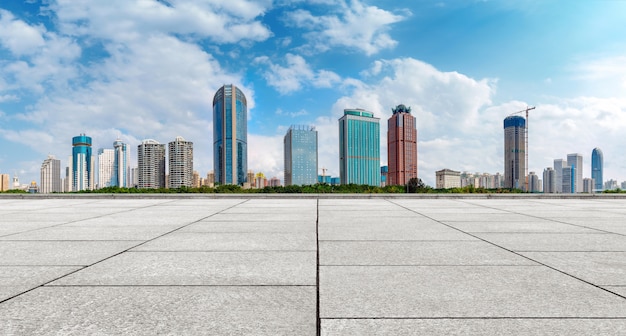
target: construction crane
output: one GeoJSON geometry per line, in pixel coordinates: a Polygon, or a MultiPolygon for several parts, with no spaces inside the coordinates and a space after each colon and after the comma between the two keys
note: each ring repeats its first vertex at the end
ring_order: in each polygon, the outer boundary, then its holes
{"type": "Polygon", "coordinates": [[[529,112],[530,110],[534,110],[536,108],[535,106],[531,107],[526,106],[528,107],[526,109],[511,113],[509,116],[511,116],[517,114],[524,113],[525,111],[525,191],[529,193],[529,186],[528,157],[529,143],[528,145],[529,129],[529,112]]]}

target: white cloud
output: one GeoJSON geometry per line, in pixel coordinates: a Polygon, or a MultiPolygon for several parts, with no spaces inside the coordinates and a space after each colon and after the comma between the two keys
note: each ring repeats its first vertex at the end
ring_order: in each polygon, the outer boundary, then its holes
{"type": "Polygon", "coordinates": [[[155,33],[160,34],[165,33],[189,35],[207,38],[219,43],[235,43],[242,40],[261,41],[271,36],[270,30],[256,19],[272,6],[270,1],[224,0],[205,1],[195,0],[169,0],[168,5],[157,1],[137,1],[115,0],[104,2],[95,0],[91,1],[60,0],[50,6],[58,17],[62,32],[76,36],[87,36],[118,41],[133,41],[155,33]]]}
{"type": "Polygon", "coordinates": [[[381,50],[395,47],[397,43],[387,32],[391,24],[401,21],[405,18],[374,6],[368,6],[357,0],[352,0],[348,2],[341,0],[335,7],[335,13],[328,15],[316,15],[306,10],[298,10],[288,13],[288,22],[296,27],[311,30],[304,35],[309,41],[309,45],[299,48],[303,51],[325,51],[334,46],[339,46],[364,52],[368,55],[375,54],[381,50]]]}
{"type": "Polygon", "coordinates": [[[586,60],[580,62],[573,67],[574,74],[574,78],[581,81],[586,85],[599,87],[600,90],[611,95],[622,94],[626,93],[626,56],[622,55],[617,56],[603,57],[586,60]]]}
{"type": "Polygon", "coordinates": [[[255,62],[259,64],[264,64],[268,66],[269,70],[264,72],[264,76],[269,85],[273,87],[281,94],[287,94],[301,89],[303,85],[310,83],[313,87],[322,88],[328,88],[340,81],[340,77],[334,72],[324,70],[316,71],[312,70],[306,60],[301,56],[289,53],[285,55],[286,67],[273,63],[268,56],[256,57],[255,62]]]}
{"type": "Polygon", "coordinates": [[[15,18],[10,12],[0,9],[0,45],[4,46],[14,54],[18,56],[31,54],[36,52],[40,47],[44,45],[44,39],[42,35],[44,28],[31,26],[24,22],[15,18]]]}

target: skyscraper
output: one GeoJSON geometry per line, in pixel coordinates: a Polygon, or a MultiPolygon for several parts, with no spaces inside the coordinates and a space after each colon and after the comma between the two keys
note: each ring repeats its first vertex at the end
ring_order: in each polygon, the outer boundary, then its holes
{"type": "Polygon", "coordinates": [[[137,184],[138,188],[151,188],[156,189],[161,188],[165,188],[165,145],[151,139],[143,140],[138,147],[138,182],[137,184]]]}
{"type": "Polygon", "coordinates": [[[0,192],[3,191],[7,191],[10,189],[9,178],[9,174],[0,174],[0,192]]]}
{"type": "Polygon", "coordinates": [[[214,167],[216,183],[223,184],[233,184],[240,185],[247,181],[247,101],[245,95],[238,88],[231,84],[222,86],[216,93],[213,100],[213,135],[214,167]]]}
{"type": "Polygon", "coordinates": [[[577,153],[567,154],[567,166],[575,168],[575,186],[574,193],[583,193],[583,159],[582,155],[577,153]]]}
{"type": "Polygon", "coordinates": [[[43,193],[62,192],[61,177],[60,178],[61,170],[61,165],[60,160],[55,159],[55,156],[49,155],[48,157],[42,164],[40,172],[40,185],[39,192],[43,193]]]}
{"type": "Polygon", "coordinates": [[[592,152],[592,179],[594,179],[594,185],[593,190],[600,193],[603,189],[603,153],[600,148],[594,148],[592,152]]]}
{"type": "MultiPolygon", "coordinates": [[[[551,167],[547,167],[543,172],[543,192],[546,193],[556,193],[556,177],[555,170],[551,167]]],[[[558,184],[562,184],[561,180],[558,184]]]]}
{"type": "Polygon", "coordinates": [[[541,192],[542,190],[542,186],[540,185],[540,181],[538,177],[535,172],[529,172],[528,176],[529,182],[529,192],[535,193],[536,192],[541,192]]]}
{"type": "Polygon", "coordinates": [[[97,187],[98,189],[112,186],[112,178],[114,171],[114,161],[115,153],[113,149],[102,149],[102,148],[98,150],[98,182],[97,187]]]}
{"type": "Polygon", "coordinates": [[[563,170],[566,166],[566,164],[563,159],[555,159],[553,164],[554,168],[555,178],[555,193],[563,193],[563,180],[562,173],[563,175],[563,170]]]}
{"type": "Polygon", "coordinates": [[[91,137],[82,134],[73,138],[72,143],[73,147],[71,160],[72,186],[72,191],[91,190],[94,188],[94,169],[95,171],[94,162],[94,158],[92,155],[92,141],[91,137]]]}
{"type": "Polygon", "coordinates": [[[562,172],[562,193],[576,193],[577,186],[576,185],[577,181],[576,180],[576,167],[572,165],[572,166],[563,167],[562,172]]]}
{"type": "Polygon", "coordinates": [[[192,187],[193,185],[193,177],[194,173],[193,168],[193,142],[186,141],[183,137],[179,136],[173,142],[169,142],[168,146],[169,162],[169,188],[192,187]]]}
{"type": "Polygon", "coordinates": [[[393,114],[388,121],[388,132],[387,136],[388,150],[388,171],[386,185],[406,185],[411,178],[417,178],[418,172],[417,149],[417,140],[416,119],[410,114],[411,108],[401,104],[392,109],[393,114]]]}
{"type": "Polygon", "coordinates": [[[124,187],[129,187],[131,182],[130,171],[129,164],[130,166],[130,152],[126,144],[119,139],[113,142],[114,150],[114,155],[113,172],[111,180],[111,186],[124,187]]]}
{"type": "Polygon", "coordinates": [[[364,184],[374,186],[380,186],[380,133],[379,118],[375,118],[372,112],[369,112],[362,109],[344,109],[344,116],[339,119],[339,146],[340,174],[341,184],[364,184]]]}
{"type": "Polygon", "coordinates": [[[504,175],[505,179],[504,184],[504,188],[515,188],[524,189],[526,181],[525,162],[526,141],[525,139],[526,125],[525,118],[518,116],[510,116],[504,119],[504,175]]]}
{"type": "Polygon", "coordinates": [[[294,185],[311,185],[317,183],[318,161],[317,132],[314,127],[308,126],[291,126],[284,138],[284,176],[285,186],[294,185]]]}

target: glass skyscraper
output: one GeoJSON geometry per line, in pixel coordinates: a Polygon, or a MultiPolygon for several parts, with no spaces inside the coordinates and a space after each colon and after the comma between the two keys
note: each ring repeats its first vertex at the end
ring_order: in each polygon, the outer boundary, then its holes
{"type": "Polygon", "coordinates": [[[375,118],[373,113],[360,109],[344,109],[344,116],[339,119],[339,144],[340,176],[341,184],[362,184],[376,186],[380,186],[381,179],[380,166],[380,133],[379,118],[375,118]]]}
{"type": "Polygon", "coordinates": [[[594,148],[592,152],[592,179],[594,179],[594,188],[593,186],[594,191],[603,191],[603,153],[600,148],[594,148]]]}
{"type": "Polygon", "coordinates": [[[514,188],[523,189],[527,186],[525,184],[526,172],[525,158],[526,144],[525,136],[526,128],[526,121],[523,117],[517,116],[510,116],[504,119],[504,188],[514,188]]]}
{"type": "Polygon", "coordinates": [[[130,187],[130,173],[129,169],[130,161],[130,153],[128,150],[128,146],[119,139],[113,142],[114,150],[114,160],[113,171],[111,181],[111,186],[124,187],[130,187]]]}
{"type": "Polygon", "coordinates": [[[318,141],[317,132],[314,127],[306,126],[291,126],[284,138],[284,176],[285,186],[292,185],[311,185],[317,183],[318,161],[318,141]]]}
{"type": "Polygon", "coordinates": [[[247,101],[245,95],[236,86],[232,85],[225,85],[218,90],[214,96],[213,103],[213,147],[215,182],[219,184],[233,184],[240,185],[246,182],[247,176],[247,101]]]}
{"type": "Polygon", "coordinates": [[[91,190],[94,188],[94,158],[92,155],[92,141],[91,137],[82,134],[73,138],[72,143],[73,147],[70,168],[71,166],[72,186],[72,191],[91,190]]]}
{"type": "MultiPolygon", "coordinates": [[[[567,154],[567,167],[574,167],[574,180],[575,180],[573,192],[576,193],[583,193],[583,158],[581,154],[577,153],[567,154]]],[[[565,193],[565,189],[563,192],[565,193]]]]}

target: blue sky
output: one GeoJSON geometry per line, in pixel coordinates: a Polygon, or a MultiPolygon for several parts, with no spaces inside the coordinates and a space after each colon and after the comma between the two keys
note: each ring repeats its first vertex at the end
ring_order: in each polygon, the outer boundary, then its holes
{"type": "Polygon", "coordinates": [[[583,176],[590,177],[590,158],[593,147],[601,147],[605,160],[605,179],[626,180],[626,1],[491,1],[275,0],[174,0],[108,1],[87,0],[9,1],[0,2],[0,173],[18,174],[23,184],[39,178],[39,166],[50,153],[67,164],[72,137],[84,132],[93,138],[95,152],[99,148],[110,148],[118,136],[132,147],[132,161],[136,163],[136,146],[147,137],[166,144],[179,135],[194,143],[194,168],[204,175],[212,168],[212,95],[222,84],[233,83],[241,87],[249,100],[249,169],[283,178],[283,137],[290,124],[314,125],[319,130],[319,166],[338,176],[337,120],[345,108],[366,108],[381,119],[381,164],[386,164],[386,121],[397,104],[411,105],[418,124],[419,177],[433,186],[435,171],[443,168],[492,173],[503,172],[503,119],[510,113],[536,105],[530,116],[530,170],[539,174],[556,159],[577,152],[584,156],[583,176]]]}

